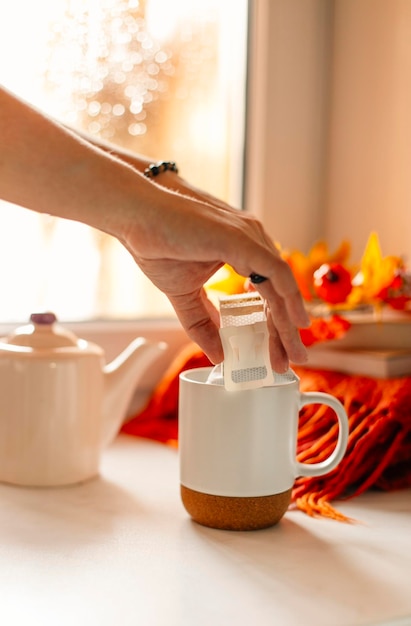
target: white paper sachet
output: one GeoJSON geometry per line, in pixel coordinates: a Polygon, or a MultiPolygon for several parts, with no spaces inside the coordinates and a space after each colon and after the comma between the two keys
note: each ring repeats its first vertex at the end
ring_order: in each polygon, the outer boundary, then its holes
{"type": "Polygon", "coordinates": [[[268,330],[263,301],[256,292],[228,296],[220,299],[220,307],[221,325],[220,332],[224,353],[224,359],[222,367],[216,366],[209,375],[208,383],[223,384],[228,391],[244,389],[253,389],[273,384],[274,378],[270,363],[268,330]]]}

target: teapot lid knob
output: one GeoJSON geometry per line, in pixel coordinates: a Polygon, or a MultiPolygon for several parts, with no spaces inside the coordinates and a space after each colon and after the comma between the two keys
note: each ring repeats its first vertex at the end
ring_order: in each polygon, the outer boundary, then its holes
{"type": "Polygon", "coordinates": [[[45,325],[50,325],[56,322],[58,320],[57,319],[54,313],[50,312],[43,312],[41,313],[35,313],[31,314],[30,319],[31,322],[36,324],[45,325]]]}
{"type": "Polygon", "coordinates": [[[75,334],[70,331],[59,326],[56,315],[52,312],[42,312],[32,313],[30,317],[30,324],[19,327],[12,333],[4,339],[4,342],[10,345],[31,348],[34,350],[51,350],[69,347],[76,347],[83,350],[86,343],[78,339],[75,334]]]}

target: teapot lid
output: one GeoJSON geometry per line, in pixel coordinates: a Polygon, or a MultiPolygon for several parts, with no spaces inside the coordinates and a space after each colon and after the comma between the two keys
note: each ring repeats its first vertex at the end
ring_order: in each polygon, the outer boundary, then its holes
{"type": "Polygon", "coordinates": [[[7,344],[24,347],[49,349],[65,347],[78,347],[79,341],[75,334],[63,328],[56,323],[57,319],[54,313],[50,312],[45,312],[41,313],[33,313],[30,317],[30,323],[14,330],[5,340],[7,344]]]}

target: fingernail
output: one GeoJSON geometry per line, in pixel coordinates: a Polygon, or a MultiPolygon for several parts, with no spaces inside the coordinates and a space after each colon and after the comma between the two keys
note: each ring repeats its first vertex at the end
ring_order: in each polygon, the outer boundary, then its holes
{"type": "Polygon", "coordinates": [[[253,273],[249,276],[251,283],[255,284],[259,284],[266,281],[267,279],[267,278],[263,276],[258,274],[253,273]]]}

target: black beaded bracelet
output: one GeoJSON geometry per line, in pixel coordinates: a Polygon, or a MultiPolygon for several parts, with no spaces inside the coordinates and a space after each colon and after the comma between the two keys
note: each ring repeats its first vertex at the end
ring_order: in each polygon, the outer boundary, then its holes
{"type": "Polygon", "coordinates": [[[170,171],[178,173],[178,169],[176,163],[172,161],[162,161],[149,165],[144,171],[144,175],[148,178],[153,178],[157,176],[161,173],[165,171],[170,171]]]}

